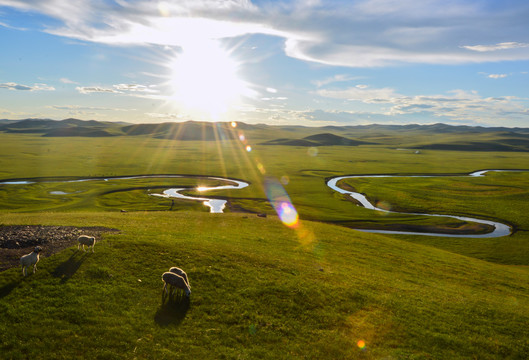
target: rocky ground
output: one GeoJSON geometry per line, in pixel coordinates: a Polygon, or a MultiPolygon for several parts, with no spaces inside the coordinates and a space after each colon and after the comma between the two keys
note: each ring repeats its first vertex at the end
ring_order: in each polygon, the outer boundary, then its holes
{"type": "Polygon", "coordinates": [[[42,247],[41,257],[45,257],[50,256],[66,248],[77,244],[77,239],[79,235],[84,234],[96,237],[96,240],[100,238],[102,233],[109,232],[115,232],[120,230],[102,227],[83,227],[61,226],[20,225],[19,225],[8,225],[4,226],[0,226],[0,272],[14,266],[19,266],[20,257],[33,251],[34,247],[38,245],[42,247]]]}

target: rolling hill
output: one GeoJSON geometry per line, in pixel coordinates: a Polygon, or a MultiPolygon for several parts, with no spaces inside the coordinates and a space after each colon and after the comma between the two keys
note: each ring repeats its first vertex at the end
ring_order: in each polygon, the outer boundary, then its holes
{"type": "Polygon", "coordinates": [[[90,120],[86,121],[71,118],[59,121],[47,119],[27,119],[14,122],[10,122],[0,123],[0,131],[8,133],[22,133],[41,134],[46,137],[66,137],[70,136],[95,137],[104,137],[116,135],[115,128],[123,125],[115,123],[90,120]]]}
{"type": "Polygon", "coordinates": [[[220,139],[223,140],[232,140],[236,138],[236,135],[231,127],[230,123],[214,123],[189,121],[180,123],[169,122],[157,124],[138,124],[125,126],[120,129],[126,135],[132,136],[145,135],[149,135],[156,138],[189,141],[212,141],[220,139]]]}
{"type": "Polygon", "coordinates": [[[334,146],[338,145],[345,146],[353,146],[374,144],[375,143],[362,141],[354,140],[341,136],[336,135],[331,133],[320,133],[318,134],[312,135],[299,139],[281,138],[268,141],[261,143],[263,145],[274,145],[297,146],[306,146],[310,147],[321,146],[334,146]]]}
{"type": "Polygon", "coordinates": [[[140,124],[131,124],[91,120],[87,121],[69,118],[61,121],[46,119],[0,120],[0,131],[8,133],[27,133],[40,134],[46,137],[65,137],[69,136],[86,137],[131,136],[148,136],[153,138],[183,141],[199,141],[238,140],[242,130],[247,139],[252,139],[262,145],[274,145],[307,147],[328,146],[353,146],[366,145],[429,150],[464,151],[504,151],[525,152],[529,151],[529,128],[521,128],[454,126],[443,124],[420,125],[416,124],[400,125],[383,125],[377,124],[353,126],[327,126],[321,127],[289,126],[238,123],[235,129],[230,122],[220,122],[216,123],[195,121],[140,124]]]}

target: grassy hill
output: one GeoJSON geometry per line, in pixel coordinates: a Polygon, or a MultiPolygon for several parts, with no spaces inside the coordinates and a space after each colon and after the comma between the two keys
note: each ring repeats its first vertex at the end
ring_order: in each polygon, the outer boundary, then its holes
{"type": "Polygon", "coordinates": [[[230,123],[207,123],[201,122],[189,121],[180,123],[170,122],[158,124],[138,124],[125,126],[121,128],[122,132],[127,135],[149,135],[159,139],[164,139],[190,141],[211,141],[225,139],[234,140],[236,136],[230,123]]]}
{"type": "Polygon", "coordinates": [[[59,359],[86,358],[125,359],[140,358],[173,359],[269,358],[382,359],[421,358],[442,359],[525,359],[529,353],[529,271],[525,268],[503,266],[384,236],[362,233],[336,226],[304,221],[295,229],[288,228],[274,217],[262,218],[240,214],[209,214],[193,212],[132,213],[68,213],[2,214],[2,224],[27,224],[117,227],[121,232],[105,234],[91,254],[70,248],[56,255],[42,259],[36,274],[23,279],[18,268],[0,273],[0,352],[4,358],[54,358],[59,359]],[[161,300],[161,273],[175,264],[187,270],[192,288],[191,298],[163,306],[161,300]]]}
{"type": "Polygon", "coordinates": [[[7,133],[24,134],[40,134],[49,137],[68,137],[72,136],[79,137],[106,137],[119,134],[118,128],[124,125],[120,123],[104,122],[93,120],[84,121],[72,118],[59,121],[48,119],[26,119],[14,122],[12,121],[0,123],[0,130],[7,133]]]}
{"type": "Polygon", "coordinates": [[[277,126],[262,124],[252,124],[238,123],[237,128],[233,128],[231,122],[221,122],[217,123],[190,121],[176,123],[172,122],[149,124],[133,124],[106,122],[92,120],[86,121],[71,118],[59,121],[47,119],[26,119],[19,121],[0,120],[0,131],[7,133],[28,133],[51,137],[105,137],[117,135],[130,136],[149,136],[155,138],[182,141],[203,141],[238,140],[240,130],[246,132],[246,137],[258,140],[261,145],[277,145],[306,147],[374,145],[436,150],[465,151],[504,151],[529,152],[529,128],[521,128],[454,126],[443,124],[420,125],[416,124],[402,125],[377,125],[308,127],[300,126],[277,126]]]}
{"type": "Polygon", "coordinates": [[[314,135],[310,135],[300,139],[281,138],[268,141],[261,143],[263,145],[274,145],[297,146],[309,146],[313,147],[322,146],[353,146],[373,144],[369,142],[359,141],[351,139],[341,136],[330,133],[319,133],[314,135]]]}

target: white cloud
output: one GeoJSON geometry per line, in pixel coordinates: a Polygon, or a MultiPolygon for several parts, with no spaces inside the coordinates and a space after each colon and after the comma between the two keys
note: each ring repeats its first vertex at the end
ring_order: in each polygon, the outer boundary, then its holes
{"type": "Polygon", "coordinates": [[[33,85],[32,91],[52,91],[56,89],[52,86],[51,86],[44,84],[39,83],[33,85]]]}
{"type": "Polygon", "coordinates": [[[509,75],[505,74],[490,74],[486,77],[495,79],[504,78],[508,76],[509,75]]]}
{"type": "Polygon", "coordinates": [[[351,87],[344,90],[332,90],[322,89],[317,91],[317,94],[324,97],[349,100],[355,100],[369,103],[392,102],[396,98],[402,97],[402,95],[397,94],[394,89],[388,88],[372,89],[365,85],[359,85],[361,86],[351,87]]]}
{"type": "Polygon", "coordinates": [[[15,83],[11,82],[7,83],[0,84],[0,88],[5,88],[11,90],[17,90],[28,91],[32,90],[32,87],[15,83]]]}
{"type": "Polygon", "coordinates": [[[280,100],[278,101],[288,100],[288,97],[263,97],[259,100],[266,101],[271,101],[280,100]]]}
{"type": "Polygon", "coordinates": [[[394,89],[388,88],[366,88],[362,89],[354,87],[341,90],[318,90],[317,94],[324,97],[352,101],[359,101],[366,104],[377,104],[387,107],[386,111],[380,110],[379,114],[392,115],[410,115],[422,113],[429,117],[434,117],[454,120],[464,120],[475,123],[495,123],[508,115],[513,118],[517,116],[523,116],[529,112],[525,99],[512,96],[492,97],[483,98],[477,91],[452,90],[446,94],[407,96],[396,93],[394,89]]]}
{"type": "Polygon", "coordinates": [[[16,30],[21,31],[26,31],[27,29],[19,27],[12,26],[6,23],[2,22],[0,22],[0,27],[4,27],[8,29],[16,30]]]}
{"type": "Polygon", "coordinates": [[[145,113],[145,115],[151,118],[157,119],[160,120],[164,120],[169,121],[176,120],[180,121],[185,119],[188,118],[188,114],[178,113],[179,114],[173,113],[145,113]]]}
{"type": "Polygon", "coordinates": [[[77,91],[82,94],[97,93],[104,93],[125,94],[135,96],[142,96],[137,94],[146,93],[153,94],[159,92],[154,89],[154,86],[148,86],[137,84],[116,84],[111,87],[91,86],[82,86],[76,87],[77,91]]]}
{"type": "Polygon", "coordinates": [[[84,111],[88,110],[95,111],[129,111],[134,109],[124,109],[118,108],[100,107],[86,106],[78,105],[50,105],[52,106],[47,106],[47,108],[59,110],[78,111],[84,111]]]}
{"type": "Polygon", "coordinates": [[[96,93],[121,93],[121,92],[113,88],[108,88],[100,87],[94,86],[96,87],[76,87],[76,89],[79,93],[83,94],[96,93]]]}
{"type": "Polygon", "coordinates": [[[486,45],[462,46],[462,49],[463,48],[474,51],[481,52],[489,52],[493,51],[513,49],[529,47],[529,43],[507,42],[502,42],[504,43],[500,43],[493,45],[486,45]]]}
{"type": "Polygon", "coordinates": [[[0,89],[3,88],[11,90],[30,91],[52,91],[56,89],[52,86],[51,86],[44,84],[38,83],[31,86],[25,85],[12,82],[7,82],[9,83],[0,83],[0,89]]]}
{"type": "Polygon", "coordinates": [[[347,82],[348,82],[360,79],[362,77],[353,76],[342,74],[338,74],[331,77],[326,78],[322,80],[316,80],[311,83],[315,84],[318,87],[320,87],[334,83],[347,82]]]}
{"type": "Polygon", "coordinates": [[[5,116],[15,116],[24,115],[21,113],[14,112],[12,111],[7,109],[1,108],[0,109],[0,115],[5,116]]]}
{"type": "Polygon", "coordinates": [[[284,52],[289,56],[308,61],[332,65],[355,67],[382,66],[407,63],[450,64],[529,59],[529,43],[519,41],[525,38],[529,10],[523,1],[490,7],[487,2],[460,0],[431,0],[418,2],[414,0],[360,0],[352,2],[295,1],[267,2],[258,5],[246,0],[207,0],[187,2],[163,2],[154,4],[150,2],[73,2],[53,0],[0,0],[2,5],[45,14],[63,23],[59,27],[43,26],[44,31],[57,35],[81,40],[111,44],[183,46],[198,39],[219,39],[254,34],[266,34],[280,37],[285,40],[284,52]],[[461,44],[461,39],[470,44],[461,44]],[[495,45],[481,45],[491,42],[495,45]]]}
{"type": "Polygon", "coordinates": [[[154,90],[152,85],[149,87],[144,85],[136,84],[116,84],[118,85],[113,85],[114,88],[119,91],[141,92],[155,93],[158,92],[154,90]]]}
{"type": "Polygon", "coordinates": [[[65,84],[78,84],[78,83],[67,78],[61,78],[60,81],[61,82],[65,84]]]}

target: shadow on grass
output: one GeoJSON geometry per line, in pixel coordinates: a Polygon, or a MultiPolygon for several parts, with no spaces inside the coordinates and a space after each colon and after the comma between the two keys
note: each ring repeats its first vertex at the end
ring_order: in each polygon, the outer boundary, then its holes
{"type": "Polygon", "coordinates": [[[1,287],[0,288],[0,299],[10,294],[20,283],[20,281],[13,281],[9,283],[8,283],[1,287]]]}
{"type": "Polygon", "coordinates": [[[87,253],[82,252],[78,251],[74,251],[68,260],[58,265],[52,273],[53,277],[60,277],[62,283],[68,281],[77,271],[86,258],[87,253]]]}
{"type": "Polygon", "coordinates": [[[182,293],[178,293],[172,296],[165,296],[162,291],[162,303],[160,307],[156,313],[154,319],[157,324],[161,326],[177,325],[181,323],[185,317],[188,310],[190,306],[190,298],[186,296],[182,293]]]}

